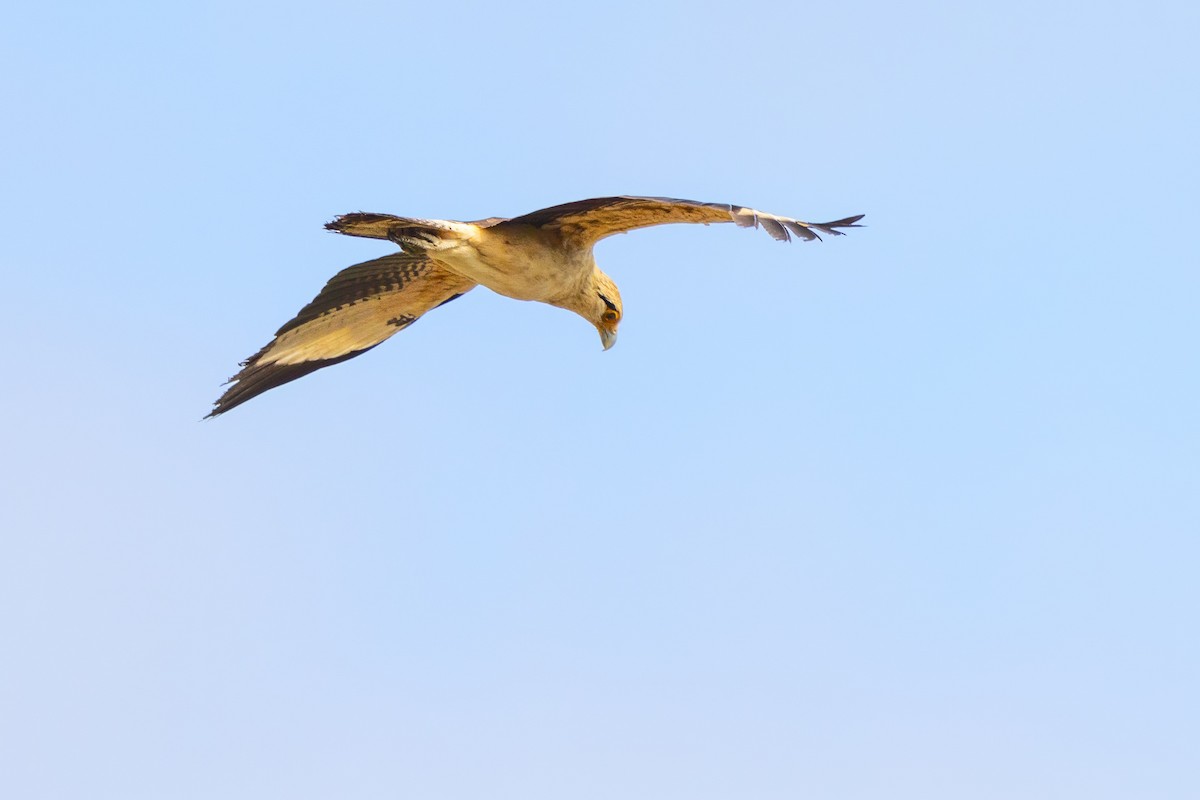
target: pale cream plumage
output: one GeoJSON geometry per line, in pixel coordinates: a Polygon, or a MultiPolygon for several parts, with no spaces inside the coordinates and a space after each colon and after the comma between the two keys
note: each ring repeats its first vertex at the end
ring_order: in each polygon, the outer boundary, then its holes
{"type": "Polygon", "coordinates": [[[391,240],[404,251],[356,265],[334,275],[318,296],[277,332],[274,339],[244,363],[208,416],[219,415],[261,393],[313,371],[364,353],[428,312],[479,285],[514,299],[540,301],[576,312],[595,326],[606,350],[615,343],[623,306],[615,283],[596,266],[592,251],[596,241],[613,234],[658,224],[732,222],[742,227],[761,227],[776,240],[787,241],[794,235],[807,241],[841,233],[840,228],[856,227],[861,215],[826,223],[809,223],[740,206],[653,197],[608,197],[563,204],[510,219],[494,218],[472,222],[408,218],[366,213],[347,214],[325,226],[348,235],[391,240]]]}

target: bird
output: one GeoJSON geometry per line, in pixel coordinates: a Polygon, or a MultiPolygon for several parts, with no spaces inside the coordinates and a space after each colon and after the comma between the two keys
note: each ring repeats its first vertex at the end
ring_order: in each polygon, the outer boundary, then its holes
{"type": "Polygon", "coordinates": [[[400,251],[345,268],[332,277],[317,296],[278,330],[272,340],[242,363],[206,418],[216,417],[267,391],[321,369],[361,355],[429,313],[480,285],[512,299],[545,303],[577,313],[597,329],[604,351],[614,346],[623,313],[622,299],[614,281],[595,264],[593,245],[608,236],[650,226],[675,223],[732,223],[745,228],[761,228],[777,241],[821,239],[820,234],[843,235],[840,229],[857,227],[864,214],[822,223],[810,223],[733,204],[703,202],[663,197],[617,196],[569,202],[510,218],[494,217],[470,222],[402,217],[386,214],[358,212],[338,216],[324,227],[344,235],[387,240],[399,246],[400,251]]]}

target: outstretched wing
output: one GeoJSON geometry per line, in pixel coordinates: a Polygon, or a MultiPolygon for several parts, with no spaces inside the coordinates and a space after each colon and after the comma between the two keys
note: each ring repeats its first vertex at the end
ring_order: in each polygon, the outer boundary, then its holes
{"type": "Polygon", "coordinates": [[[264,392],[320,369],[360,355],[409,325],[426,312],[474,288],[474,283],[450,272],[428,257],[397,253],[349,267],[333,277],[313,301],[276,332],[275,339],[241,364],[242,368],[230,381],[230,386],[217,401],[208,417],[219,415],[264,392]]]}
{"type": "Polygon", "coordinates": [[[671,198],[622,196],[584,200],[539,210],[499,223],[498,227],[521,224],[559,230],[583,244],[589,244],[613,234],[655,225],[677,223],[735,223],[741,227],[761,227],[776,240],[789,241],[793,234],[807,241],[820,238],[820,234],[842,235],[838,228],[858,227],[856,223],[865,215],[858,215],[831,222],[810,223],[732,204],[710,203],[671,198]]]}

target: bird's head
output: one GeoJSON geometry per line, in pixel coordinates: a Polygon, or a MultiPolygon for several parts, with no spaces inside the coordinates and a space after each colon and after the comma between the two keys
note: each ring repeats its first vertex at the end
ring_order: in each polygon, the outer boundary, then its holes
{"type": "Polygon", "coordinates": [[[598,330],[604,350],[611,348],[617,340],[617,331],[623,315],[622,303],[619,291],[612,279],[598,269],[595,269],[592,291],[593,295],[589,302],[591,314],[586,315],[598,330]]]}
{"type": "Polygon", "coordinates": [[[549,301],[554,305],[575,312],[595,326],[600,336],[604,350],[608,350],[616,343],[617,331],[623,315],[620,293],[612,279],[597,268],[593,268],[593,272],[580,287],[567,296],[549,301]]]}

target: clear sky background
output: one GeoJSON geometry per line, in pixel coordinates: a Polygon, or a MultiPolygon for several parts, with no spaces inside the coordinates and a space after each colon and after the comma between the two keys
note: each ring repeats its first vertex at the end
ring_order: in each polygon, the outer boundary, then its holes
{"type": "Polygon", "coordinates": [[[1200,379],[1197,372],[1200,14],[1195,3],[857,3],[229,4],[18,3],[0,26],[0,169],[6,377],[0,397],[0,796],[17,799],[368,798],[1190,798],[1199,796],[1200,379]],[[623,289],[626,317],[617,348],[603,354],[594,329],[567,312],[475,291],[364,356],[269,393],[219,419],[201,422],[223,381],[340,268],[390,251],[388,244],[333,236],[321,224],[354,209],[463,219],[516,214],[574,199],[628,192],[738,203],[815,221],[866,212],[867,227],[831,242],[784,245],[732,226],[655,228],[602,242],[596,256],[623,289]]]}

